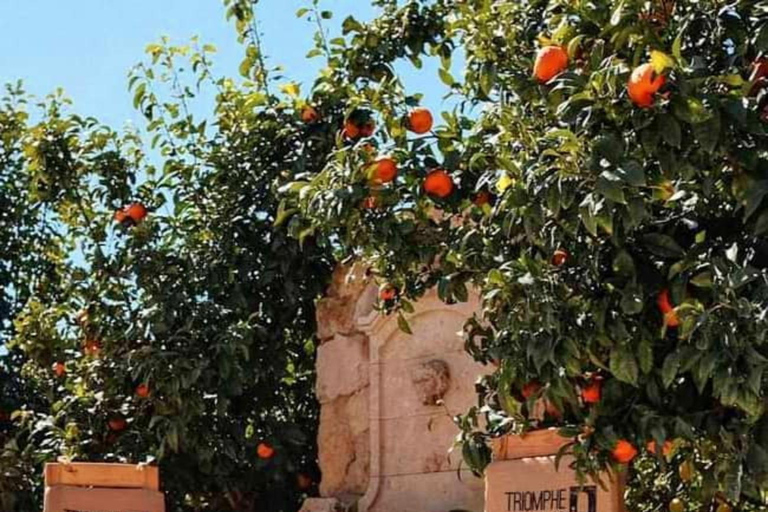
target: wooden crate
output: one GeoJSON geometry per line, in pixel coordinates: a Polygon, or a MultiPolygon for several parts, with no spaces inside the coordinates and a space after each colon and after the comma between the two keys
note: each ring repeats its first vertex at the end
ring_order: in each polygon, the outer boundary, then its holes
{"type": "Polygon", "coordinates": [[[75,463],[71,464],[47,464],[45,468],[45,493],[44,512],[164,512],[164,495],[159,491],[160,485],[158,468],[144,465],[89,463],[75,463]]]}
{"type": "Polygon", "coordinates": [[[486,487],[485,499],[487,512],[626,512],[623,502],[624,482],[620,476],[607,474],[603,479],[608,488],[604,489],[590,480],[580,485],[574,472],[569,468],[570,456],[562,457],[558,471],[555,464],[555,455],[569,440],[560,436],[555,429],[533,431],[523,436],[508,436],[495,440],[492,446],[493,461],[485,471],[486,487]]]}

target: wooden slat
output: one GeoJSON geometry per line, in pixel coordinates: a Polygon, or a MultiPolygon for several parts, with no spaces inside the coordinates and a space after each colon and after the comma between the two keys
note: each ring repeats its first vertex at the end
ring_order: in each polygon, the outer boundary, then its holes
{"type": "Polygon", "coordinates": [[[157,467],[142,465],[95,463],[78,463],[66,464],[50,463],[45,465],[45,482],[46,486],[64,485],[86,487],[125,488],[135,488],[159,491],[159,472],[157,467]]]}
{"type": "Polygon", "coordinates": [[[529,457],[538,457],[555,455],[562,446],[571,441],[559,435],[557,429],[544,429],[530,432],[524,435],[511,435],[498,438],[493,440],[492,444],[493,460],[512,460],[529,457]]]}

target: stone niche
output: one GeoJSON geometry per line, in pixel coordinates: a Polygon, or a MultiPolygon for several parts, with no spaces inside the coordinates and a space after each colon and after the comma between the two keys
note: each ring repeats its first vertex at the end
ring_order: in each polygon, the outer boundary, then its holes
{"type": "Polygon", "coordinates": [[[306,512],[324,512],[352,510],[359,512],[444,512],[452,510],[483,511],[484,482],[465,470],[460,471],[461,453],[448,453],[459,431],[452,421],[453,415],[464,411],[476,402],[474,382],[486,370],[464,352],[461,332],[464,322],[480,307],[477,301],[447,306],[432,291],[415,304],[415,312],[408,316],[413,335],[406,334],[398,328],[396,316],[386,316],[375,310],[377,287],[368,278],[363,266],[338,268],[326,297],[318,303],[318,334],[321,344],[318,350],[316,391],[321,405],[319,436],[319,461],[323,476],[320,486],[321,498],[307,500],[302,510],[306,512]]]}

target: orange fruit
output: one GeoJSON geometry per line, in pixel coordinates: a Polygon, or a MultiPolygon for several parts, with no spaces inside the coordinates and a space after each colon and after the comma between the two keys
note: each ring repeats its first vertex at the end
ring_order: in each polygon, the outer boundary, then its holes
{"type": "Polygon", "coordinates": [[[352,139],[357,139],[360,135],[360,130],[358,126],[350,120],[346,120],[344,126],[343,131],[343,135],[347,138],[352,139]]]}
{"type": "Polygon", "coordinates": [[[669,508],[669,512],[684,512],[685,510],[685,506],[683,502],[683,501],[678,498],[675,498],[670,501],[668,508],[669,508]]]}
{"type": "Polygon", "coordinates": [[[750,67],[750,72],[749,81],[752,82],[768,76],[768,58],[760,57],[753,61],[750,67]]]}
{"type": "Polygon", "coordinates": [[[476,195],[473,201],[474,204],[479,207],[482,207],[487,204],[490,204],[492,197],[489,192],[485,190],[480,190],[476,195]]]}
{"type": "Polygon", "coordinates": [[[522,386],[521,393],[524,399],[528,400],[539,392],[542,388],[541,384],[537,381],[531,381],[522,386]]]}
{"type": "MultiPolygon", "coordinates": [[[[662,456],[668,457],[672,453],[674,446],[673,442],[667,439],[662,446],[662,456]]],[[[657,444],[655,440],[652,440],[647,443],[646,447],[649,452],[655,455],[657,452],[657,444]]]]}
{"type": "Polygon", "coordinates": [[[617,462],[621,464],[628,464],[638,455],[638,451],[634,445],[627,440],[621,439],[616,444],[611,452],[612,458],[617,462]]]}
{"type": "Polygon", "coordinates": [[[389,284],[385,284],[380,288],[379,295],[380,300],[385,301],[389,301],[395,299],[397,295],[397,288],[389,284]]]}
{"type": "Polygon", "coordinates": [[[553,253],[552,260],[552,264],[559,267],[565,264],[569,258],[569,254],[566,250],[562,249],[558,249],[553,253]]]}
{"type": "Polygon", "coordinates": [[[424,190],[430,195],[442,199],[447,197],[453,192],[454,184],[451,178],[445,170],[441,169],[437,169],[430,172],[425,179],[423,186],[424,190]]]}
{"type": "Polygon", "coordinates": [[[306,106],[302,111],[300,116],[302,121],[308,124],[316,122],[320,118],[319,114],[315,108],[311,106],[306,106]]]}
{"type": "Polygon", "coordinates": [[[652,106],[654,102],[654,96],[665,83],[666,79],[663,75],[657,74],[652,64],[646,63],[634,69],[630,76],[627,87],[629,97],[635,105],[641,108],[648,108],[652,106]]]}
{"type": "Polygon", "coordinates": [[[549,81],[567,68],[569,61],[567,52],[562,46],[551,45],[540,49],[536,57],[534,65],[533,74],[538,81],[543,83],[549,81]]]}
{"type": "Polygon", "coordinates": [[[417,134],[424,134],[430,131],[433,125],[433,118],[431,113],[428,109],[421,107],[411,110],[408,116],[407,123],[408,129],[417,134]]]}
{"type": "Polygon", "coordinates": [[[114,219],[116,223],[121,224],[128,220],[128,216],[124,208],[123,209],[117,210],[114,214],[114,219]]]}
{"type": "Polygon", "coordinates": [[[268,444],[262,441],[257,447],[257,454],[259,458],[264,459],[270,459],[274,456],[275,452],[274,448],[268,444]]]}
{"type": "Polygon", "coordinates": [[[140,398],[148,398],[150,394],[150,390],[148,385],[146,383],[142,383],[137,386],[135,390],[135,394],[140,398]]]}
{"type": "Polygon", "coordinates": [[[53,364],[53,370],[54,374],[58,377],[62,377],[66,372],[66,367],[65,363],[59,361],[53,364]]]}
{"type": "Polygon", "coordinates": [[[373,163],[373,169],[371,180],[377,183],[388,183],[394,180],[398,172],[397,164],[391,157],[384,157],[377,160],[373,163]]]}
{"type": "Polygon", "coordinates": [[[371,137],[375,130],[375,124],[372,120],[366,121],[366,123],[359,127],[359,132],[361,137],[371,137]]]}
{"type": "Polygon", "coordinates": [[[141,222],[147,216],[148,212],[146,208],[143,204],[139,203],[132,203],[126,210],[127,215],[133,222],[137,224],[141,222]]]}
{"type": "Polygon", "coordinates": [[[677,327],[680,323],[679,319],[671,302],[668,289],[663,289],[657,297],[657,307],[664,317],[664,322],[667,327],[677,327]]]}
{"type": "Polygon", "coordinates": [[[108,420],[108,425],[110,430],[114,432],[121,432],[126,428],[127,424],[126,420],[122,416],[114,416],[108,420]]]}
{"type": "Polygon", "coordinates": [[[593,404],[597,403],[601,400],[602,392],[602,379],[598,377],[593,377],[583,388],[581,394],[583,401],[588,404],[593,404]]]}
{"type": "Polygon", "coordinates": [[[84,344],[84,352],[87,356],[96,357],[100,354],[101,349],[101,345],[100,341],[91,339],[92,340],[86,340],[84,344]]]}

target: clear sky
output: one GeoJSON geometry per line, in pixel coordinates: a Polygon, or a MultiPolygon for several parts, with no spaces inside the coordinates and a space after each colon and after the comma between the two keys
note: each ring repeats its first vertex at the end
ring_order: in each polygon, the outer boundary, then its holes
{"type": "MultiPolygon", "coordinates": [[[[117,129],[130,120],[141,127],[140,117],[133,111],[126,76],[131,66],[143,59],[145,46],[166,34],[174,43],[183,44],[196,34],[203,43],[213,43],[218,49],[214,70],[217,75],[236,76],[242,50],[236,41],[233,27],[225,19],[221,0],[0,0],[0,83],[23,79],[29,92],[42,96],[61,86],[73,100],[77,113],[93,116],[117,129]]],[[[312,48],[313,24],[295,17],[296,9],[308,5],[311,0],[261,0],[258,9],[265,50],[272,64],[283,64],[288,77],[309,85],[322,62],[321,58],[306,61],[305,54],[312,48]]],[[[439,107],[445,89],[438,80],[435,65],[428,65],[418,74],[411,71],[408,65],[399,66],[409,91],[426,93],[429,106],[439,107]]],[[[335,18],[325,23],[337,34],[343,19],[350,14],[362,20],[369,20],[376,12],[367,0],[321,0],[321,7],[334,11],[335,18]]]]}

